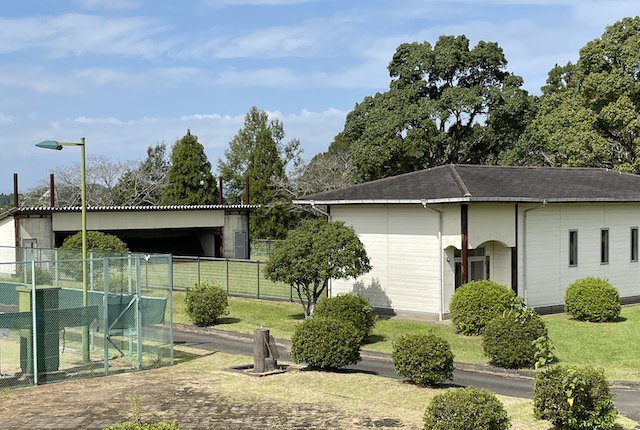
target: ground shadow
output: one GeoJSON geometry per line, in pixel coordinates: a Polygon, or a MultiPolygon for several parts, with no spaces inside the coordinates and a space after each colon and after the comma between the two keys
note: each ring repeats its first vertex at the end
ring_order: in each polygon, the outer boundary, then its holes
{"type": "Polygon", "coordinates": [[[219,325],[232,324],[237,323],[241,321],[241,319],[234,317],[222,317],[216,319],[215,325],[219,325]]]}
{"type": "Polygon", "coordinates": [[[369,345],[385,341],[386,337],[382,335],[376,334],[372,334],[363,339],[362,344],[365,345],[369,345]]]}
{"type": "Polygon", "coordinates": [[[290,314],[288,317],[288,319],[293,320],[304,320],[305,318],[305,316],[303,312],[298,313],[290,314]]]}
{"type": "MultiPolygon", "coordinates": [[[[173,359],[174,365],[187,362],[203,357],[209,356],[214,354],[217,352],[209,351],[204,353],[198,354],[188,352],[178,348],[178,349],[174,348],[173,353],[173,359]]],[[[177,346],[187,343],[182,341],[174,341],[174,345],[177,346]]],[[[198,343],[190,343],[189,347],[198,348],[198,343]]]]}
{"type": "Polygon", "coordinates": [[[379,374],[374,371],[364,370],[352,368],[321,368],[308,365],[305,367],[298,370],[305,372],[320,372],[338,374],[362,374],[373,375],[375,376],[379,374]]]}

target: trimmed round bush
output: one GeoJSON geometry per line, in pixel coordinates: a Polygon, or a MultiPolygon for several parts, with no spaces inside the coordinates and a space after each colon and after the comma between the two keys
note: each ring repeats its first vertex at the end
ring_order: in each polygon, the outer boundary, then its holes
{"type": "Polygon", "coordinates": [[[360,344],[361,340],[359,332],[351,322],[339,320],[335,318],[315,316],[307,319],[297,327],[292,337],[292,344],[290,354],[293,361],[305,363],[312,367],[324,369],[335,369],[357,363],[360,359],[360,344]]]}
{"type": "Polygon", "coordinates": [[[480,335],[489,321],[511,307],[516,297],[513,291],[505,286],[489,280],[483,280],[481,281],[472,281],[457,288],[453,295],[449,305],[450,317],[458,332],[465,335],[480,335]]]}
{"type": "Polygon", "coordinates": [[[621,309],[619,295],[617,289],[606,280],[594,277],[589,277],[577,280],[568,286],[565,292],[565,311],[571,315],[577,320],[595,322],[604,322],[613,321],[619,317],[621,309]]]}
{"type": "MultiPolygon", "coordinates": [[[[116,236],[98,231],[87,231],[86,235],[87,243],[87,250],[104,251],[126,253],[128,250],[126,243],[116,236]]],[[[64,239],[61,249],[78,250],[82,250],[82,232],[79,232],[64,239]]]]}
{"type": "Polygon", "coordinates": [[[331,317],[352,322],[359,332],[362,339],[366,338],[371,333],[376,321],[376,317],[373,312],[373,308],[366,299],[361,296],[352,294],[341,294],[330,298],[325,297],[319,300],[314,309],[314,316],[325,317],[331,317]]]}
{"type": "Polygon", "coordinates": [[[534,384],[534,414],[537,419],[544,419],[549,421],[557,428],[568,430],[583,430],[610,429],[614,427],[617,414],[617,410],[614,406],[611,393],[602,369],[595,369],[591,367],[570,367],[556,366],[536,374],[534,384]]]}
{"type": "Polygon", "coordinates": [[[533,343],[540,337],[548,337],[546,327],[541,317],[532,309],[525,309],[520,311],[512,310],[496,317],[486,324],[483,334],[483,351],[493,365],[506,368],[516,368],[533,367],[536,361],[536,348],[533,343]]]}
{"type": "Polygon", "coordinates": [[[203,283],[199,286],[187,289],[185,300],[187,314],[192,322],[197,326],[203,327],[214,325],[217,319],[221,316],[227,314],[228,302],[227,295],[223,288],[210,284],[203,283]]]}
{"type": "Polygon", "coordinates": [[[432,385],[445,380],[452,378],[453,370],[453,354],[447,341],[432,334],[414,334],[410,335],[403,335],[393,344],[392,359],[395,371],[400,375],[407,377],[413,382],[419,385],[432,385]]]}
{"type": "Polygon", "coordinates": [[[424,430],[509,430],[510,420],[502,404],[493,393],[487,390],[468,387],[467,388],[453,389],[437,395],[432,400],[426,410],[424,418],[424,430]]]}

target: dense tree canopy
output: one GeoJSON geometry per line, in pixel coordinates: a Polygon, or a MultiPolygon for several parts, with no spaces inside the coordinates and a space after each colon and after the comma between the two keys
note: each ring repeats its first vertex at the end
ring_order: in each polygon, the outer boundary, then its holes
{"type": "Polygon", "coordinates": [[[262,132],[263,142],[265,138],[265,129],[274,143],[277,149],[278,158],[284,170],[290,162],[299,161],[300,148],[299,141],[294,139],[286,143],[282,142],[285,136],[283,124],[277,118],[269,119],[268,114],[254,106],[245,115],[243,127],[239,130],[229,143],[229,147],[225,152],[225,159],[218,159],[218,172],[223,178],[225,185],[224,193],[227,203],[238,203],[242,201],[246,175],[256,178],[256,174],[249,174],[250,163],[257,145],[258,137],[262,132]]]}
{"type": "Polygon", "coordinates": [[[188,130],[186,135],[172,146],[171,165],[166,177],[166,186],[162,201],[163,204],[195,205],[200,204],[217,204],[218,195],[216,183],[211,171],[211,165],[207,159],[203,146],[198,141],[197,137],[188,130]]]}
{"type": "Polygon", "coordinates": [[[550,72],[540,100],[539,110],[516,147],[503,155],[501,162],[511,164],[562,166],[614,167],[622,170],[640,173],[640,49],[640,17],[626,18],[606,28],[601,38],[589,42],[581,49],[578,63],[554,67],[550,72]]]}
{"type": "Polygon", "coordinates": [[[306,317],[311,316],[316,302],[326,289],[330,279],[342,279],[355,278],[371,270],[370,262],[363,245],[352,227],[345,226],[343,222],[329,222],[324,219],[305,220],[300,227],[294,230],[290,231],[286,239],[277,243],[269,258],[265,268],[265,276],[270,280],[288,283],[296,290],[306,317]]]}
{"type": "Polygon", "coordinates": [[[505,71],[507,62],[498,44],[480,41],[474,48],[469,49],[469,40],[464,36],[441,36],[433,47],[428,43],[404,43],[398,47],[388,67],[391,78],[390,88],[386,92],[367,97],[348,114],[343,131],[337,136],[329,152],[349,148],[359,181],[370,180],[412,171],[446,163],[486,163],[496,161],[500,152],[514,141],[524,129],[534,100],[521,87],[523,79],[505,71]]]}

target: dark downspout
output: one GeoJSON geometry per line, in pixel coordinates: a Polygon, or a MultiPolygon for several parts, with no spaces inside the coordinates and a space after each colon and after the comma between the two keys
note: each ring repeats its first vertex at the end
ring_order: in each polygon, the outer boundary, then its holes
{"type": "Polygon", "coordinates": [[[461,249],[461,284],[464,284],[468,282],[468,204],[461,204],[461,242],[462,240],[461,249]]]}
{"type": "Polygon", "coordinates": [[[515,246],[511,248],[511,287],[515,294],[518,295],[518,215],[519,209],[518,204],[515,204],[515,246]]]}
{"type": "Polygon", "coordinates": [[[55,191],[54,174],[50,174],[50,207],[55,207],[55,191]]]}

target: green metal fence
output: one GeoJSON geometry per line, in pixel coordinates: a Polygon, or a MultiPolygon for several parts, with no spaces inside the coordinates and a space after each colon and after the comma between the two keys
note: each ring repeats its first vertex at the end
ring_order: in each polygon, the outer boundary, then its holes
{"type": "Polygon", "coordinates": [[[264,277],[264,270],[265,262],[256,260],[243,260],[197,257],[173,256],[173,284],[175,289],[184,289],[193,287],[204,283],[217,285],[224,288],[229,295],[235,295],[266,299],[288,300],[292,301],[298,298],[290,285],[278,282],[272,282],[264,277]]]}
{"type": "Polygon", "coordinates": [[[0,356],[0,388],[43,383],[71,378],[88,377],[173,364],[173,340],[171,307],[172,277],[171,257],[166,255],[120,254],[94,254],[85,263],[75,251],[59,251],[47,255],[50,259],[10,262],[0,262],[0,356]],[[87,265],[86,285],[83,281],[83,262],[87,265]]]}

